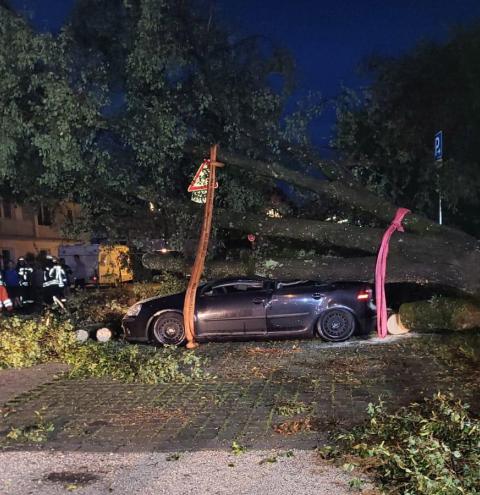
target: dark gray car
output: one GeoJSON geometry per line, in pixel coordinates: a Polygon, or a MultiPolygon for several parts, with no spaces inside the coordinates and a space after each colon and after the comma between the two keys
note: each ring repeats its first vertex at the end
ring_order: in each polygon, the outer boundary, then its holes
{"type": "MultiPolygon", "coordinates": [[[[314,281],[279,281],[260,279],[237,278],[219,280],[201,285],[197,291],[195,317],[195,332],[198,341],[297,338],[318,336],[329,341],[343,341],[355,334],[365,334],[371,331],[374,321],[371,286],[363,283],[347,282],[324,284],[314,281]]],[[[182,312],[185,292],[171,296],[157,297],[138,302],[129,309],[123,320],[124,337],[129,341],[154,342],[159,344],[180,345],[185,341],[182,312]]]]}

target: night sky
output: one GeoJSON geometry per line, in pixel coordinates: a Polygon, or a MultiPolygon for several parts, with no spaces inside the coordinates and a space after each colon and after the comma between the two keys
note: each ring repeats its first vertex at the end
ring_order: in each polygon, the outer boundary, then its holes
{"type": "MultiPolygon", "coordinates": [[[[217,14],[242,35],[260,34],[290,49],[297,60],[298,72],[299,95],[312,91],[319,91],[328,99],[334,98],[343,86],[357,88],[366,83],[358,73],[358,66],[364,58],[374,54],[397,55],[406,51],[422,40],[444,40],[453,26],[460,24],[469,24],[480,18],[480,0],[299,0],[291,1],[269,0],[216,0],[217,14]]],[[[35,26],[43,30],[58,30],[76,0],[11,0],[13,5],[28,12],[35,26]]],[[[334,120],[334,111],[331,107],[315,124],[312,129],[314,141],[322,147],[327,147],[334,120]]]]}

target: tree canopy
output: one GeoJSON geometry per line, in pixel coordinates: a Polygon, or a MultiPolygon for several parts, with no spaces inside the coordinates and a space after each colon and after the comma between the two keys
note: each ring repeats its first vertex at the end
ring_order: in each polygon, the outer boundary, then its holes
{"type": "MultiPolygon", "coordinates": [[[[163,210],[178,208],[178,202],[187,199],[186,186],[202,158],[191,153],[193,145],[205,151],[213,141],[252,157],[278,156],[291,139],[305,143],[305,123],[312,109],[284,118],[286,103],[294,87],[294,61],[288,53],[258,37],[240,38],[220,24],[210,10],[203,11],[199,2],[164,0],[78,0],[70,18],[59,36],[35,33],[23,19],[4,7],[0,19],[1,52],[0,103],[2,115],[1,172],[2,195],[18,199],[70,199],[81,204],[90,227],[102,235],[117,236],[137,208],[146,213],[146,202],[152,202],[163,210]]],[[[255,181],[253,175],[233,169],[222,175],[222,187],[218,199],[220,205],[242,211],[260,207],[268,197],[268,184],[255,181]]],[[[180,225],[189,221],[184,217],[169,228],[170,232],[181,233],[180,225]]],[[[176,211],[170,218],[181,217],[183,212],[176,211]]]]}
{"type": "Polygon", "coordinates": [[[438,189],[443,195],[447,224],[458,226],[478,236],[480,232],[480,220],[478,216],[480,205],[480,155],[477,150],[480,137],[480,25],[455,31],[449,41],[443,44],[423,43],[410,53],[398,58],[375,58],[368,61],[366,68],[374,82],[360,95],[347,90],[339,103],[336,144],[343,157],[353,164],[353,170],[363,182],[395,202],[437,218],[438,189]],[[433,162],[433,135],[440,130],[444,132],[444,159],[442,167],[433,162]]]}

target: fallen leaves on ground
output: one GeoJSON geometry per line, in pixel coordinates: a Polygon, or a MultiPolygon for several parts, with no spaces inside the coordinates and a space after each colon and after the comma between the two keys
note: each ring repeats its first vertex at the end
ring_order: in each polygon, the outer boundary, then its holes
{"type": "Polygon", "coordinates": [[[316,422],[313,418],[307,417],[305,418],[297,419],[285,421],[281,423],[274,425],[273,428],[275,432],[284,435],[292,435],[307,431],[314,431],[318,428],[316,426],[316,422]]]}

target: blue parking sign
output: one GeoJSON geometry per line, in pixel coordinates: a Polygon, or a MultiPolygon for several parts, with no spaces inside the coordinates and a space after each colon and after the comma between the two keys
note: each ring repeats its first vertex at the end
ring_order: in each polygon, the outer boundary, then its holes
{"type": "Polygon", "coordinates": [[[435,134],[434,141],[434,157],[435,161],[439,161],[443,159],[443,133],[444,132],[440,131],[435,134]]]}

